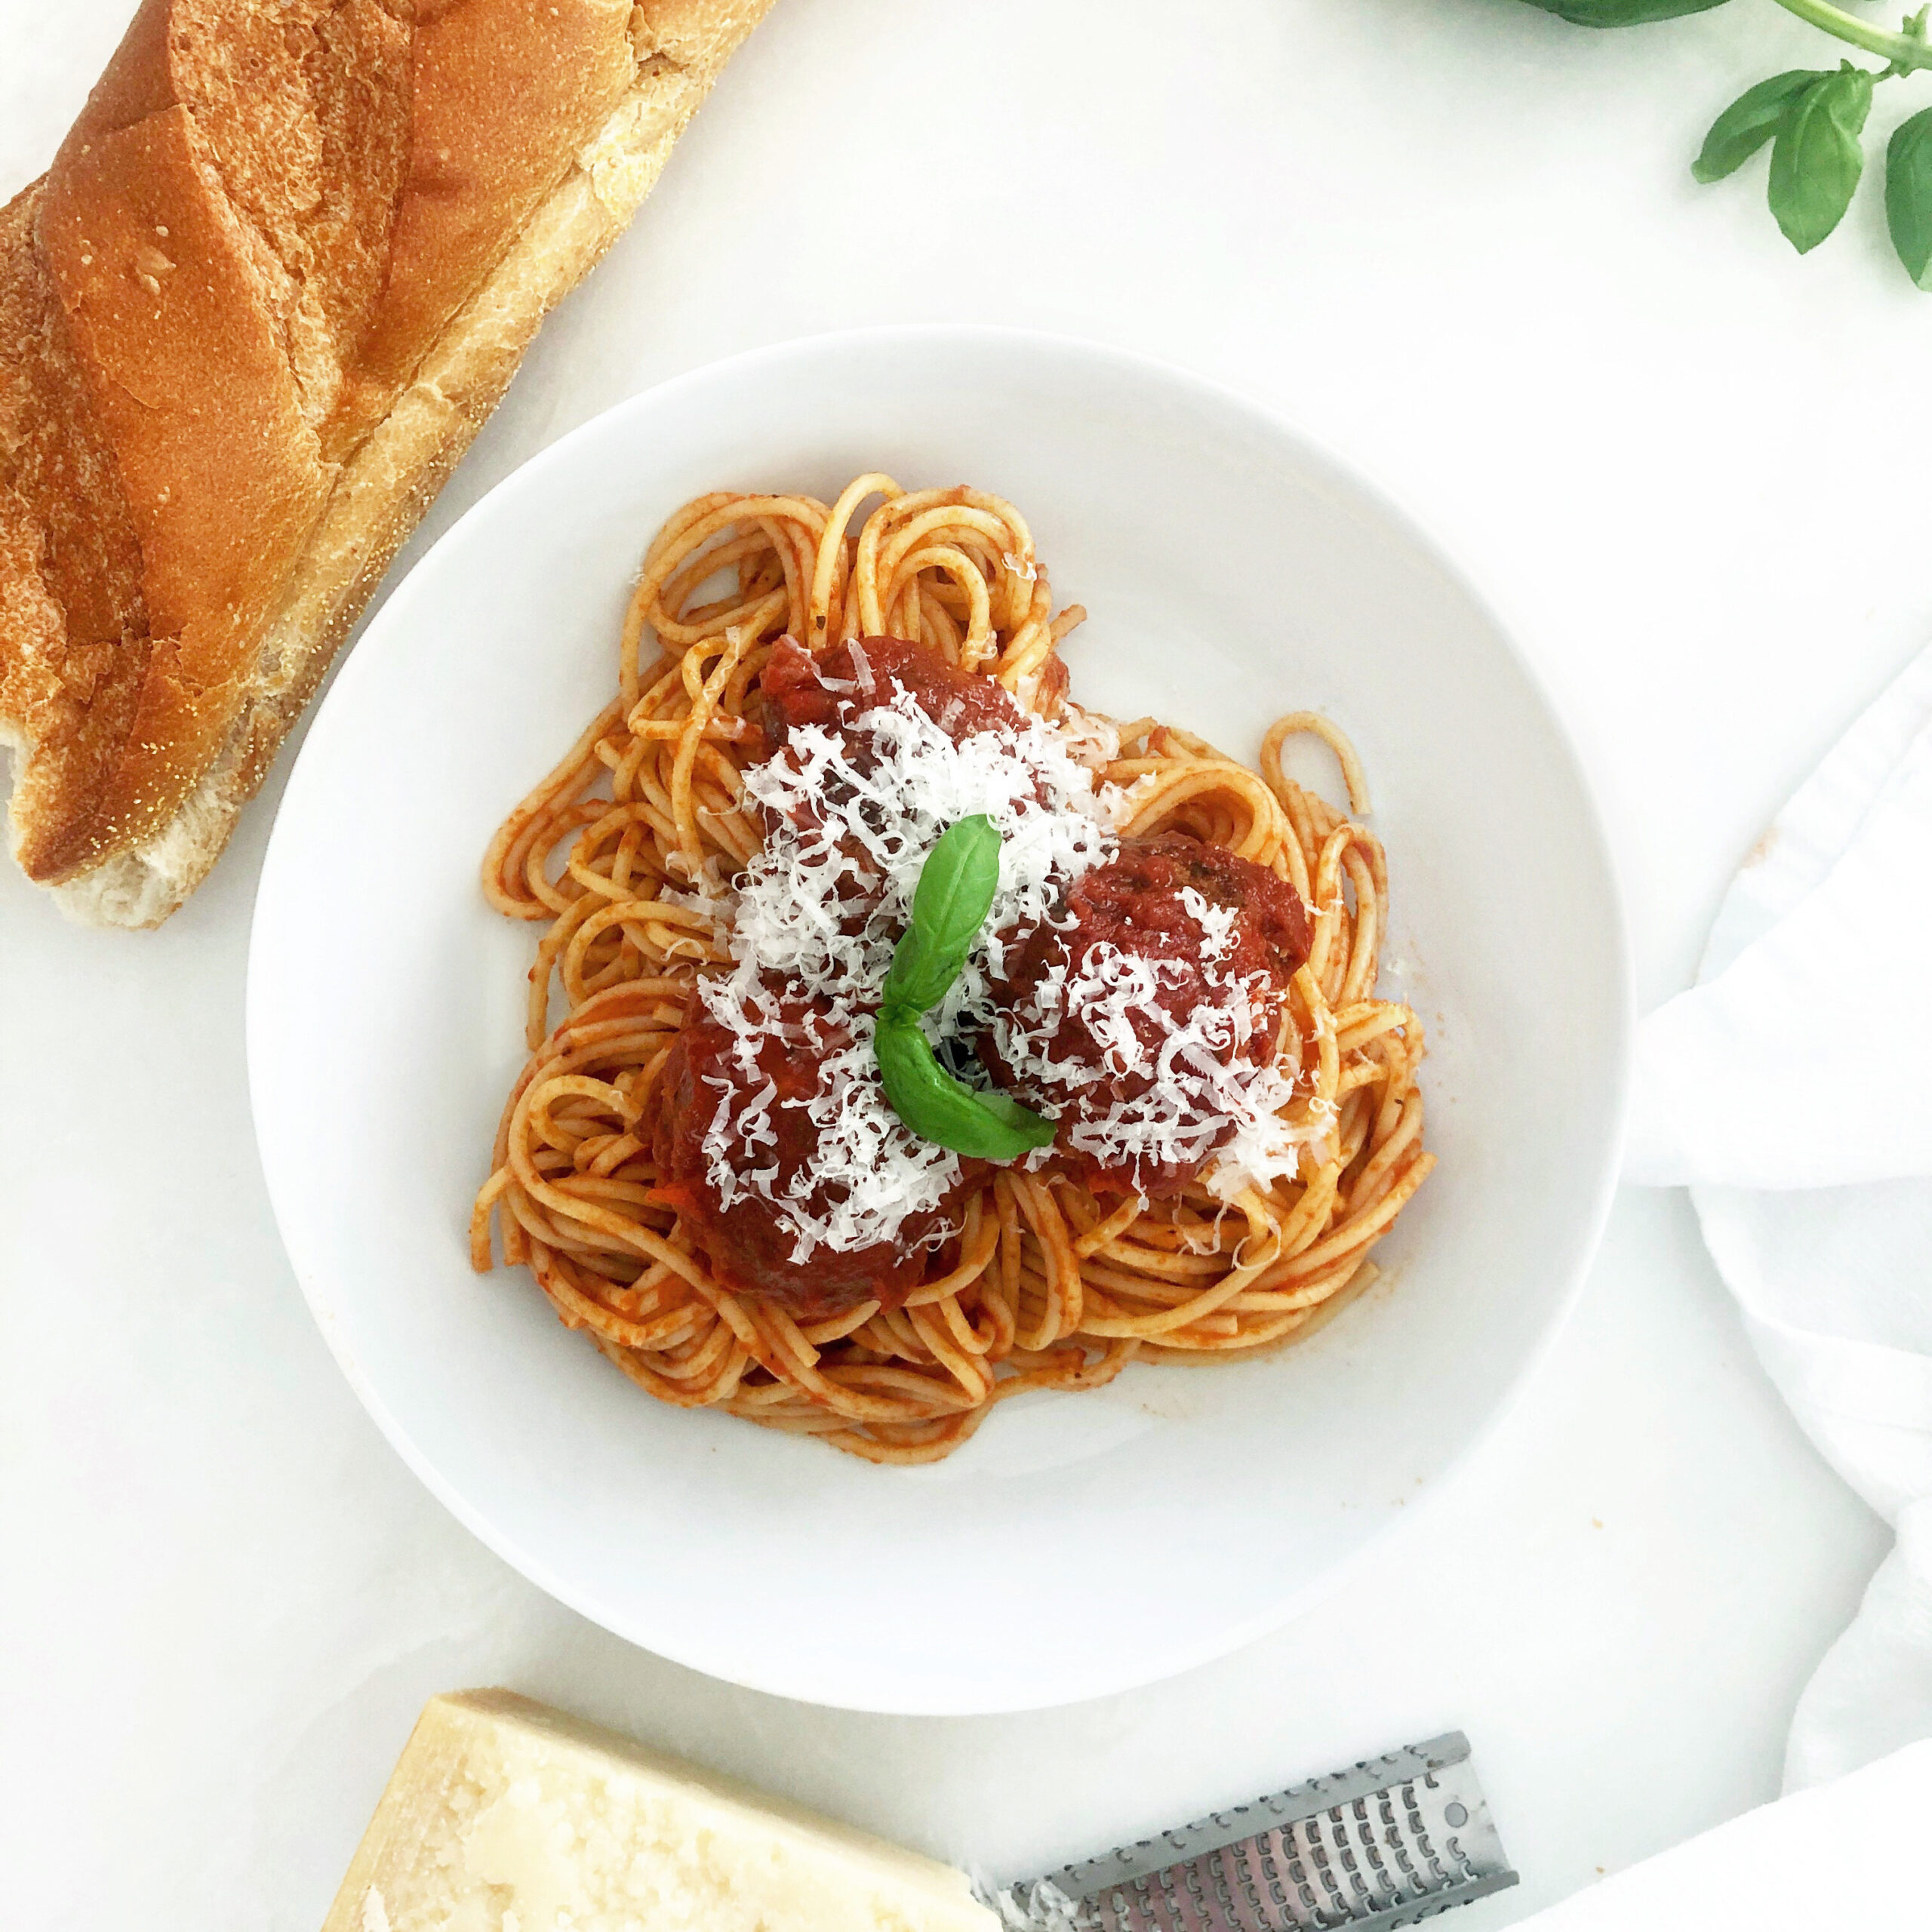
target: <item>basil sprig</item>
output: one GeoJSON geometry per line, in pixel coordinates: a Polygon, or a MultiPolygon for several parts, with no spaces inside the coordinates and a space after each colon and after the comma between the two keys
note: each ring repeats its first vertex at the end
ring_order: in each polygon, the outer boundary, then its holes
{"type": "MultiPolygon", "coordinates": [[[[1788,241],[1801,254],[1811,251],[1838,229],[1853,199],[1864,171],[1864,135],[1876,85],[1932,69],[1932,38],[1927,29],[1932,6],[1922,6],[1894,29],[1861,18],[1833,0],[1778,0],[1787,11],[1886,63],[1875,69],[1842,62],[1838,69],[1783,72],[1752,87],[1727,107],[1711,128],[1691,170],[1697,181],[1710,183],[1728,177],[1767,144],[1772,147],[1767,195],[1770,211],[1788,241]]],[[[1887,223],[1897,254],[1918,288],[1932,291],[1932,109],[1915,113],[1895,130],[1887,149],[1885,194],[1887,223]]],[[[1529,0],[1529,3],[1578,24],[1597,27],[1632,26],[1706,11],[1725,0],[1529,0]]]]}
{"type": "Polygon", "coordinates": [[[943,999],[961,972],[991,906],[998,884],[1000,834],[989,817],[979,814],[955,823],[936,843],[921,868],[908,928],[899,942],[883,987],[874,1036],[875,1051],[888,1102],[912,1133],[963,1155],[993,1161],[1011,1161],[1052,1143],[1054,1124],[1004,1095],[979,1092],[955,1078],[940,1064],[920,1023],[923,1014],[943,999]]]}

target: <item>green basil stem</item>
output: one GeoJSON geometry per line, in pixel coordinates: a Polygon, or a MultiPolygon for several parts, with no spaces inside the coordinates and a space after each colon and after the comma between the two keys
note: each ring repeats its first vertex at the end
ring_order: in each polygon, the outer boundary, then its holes
{"type": "MultiPolygon", "coordinates": [[[[1921,32],[1888,31],[1857,18],[1829,0],[1776,0],[1786,11],[1850,44],[1886,58],[1896,72],[1932,68],[1932,47],[1921,32]]],[[[1921,29],[1924,16],[1915,17],[1921,29]]]]}

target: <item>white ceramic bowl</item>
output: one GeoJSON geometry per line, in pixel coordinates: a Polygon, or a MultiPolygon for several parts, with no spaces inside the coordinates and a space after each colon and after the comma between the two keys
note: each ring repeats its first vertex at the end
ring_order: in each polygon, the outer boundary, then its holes
{"type": "Polygon", "coordinates": [[[871,331],[787,343],[697,371],[619,406],[529,463],[456,525],[387,602],[322,706],[288,786],[260,885],[251,964],[248,1031],[255,1117],[275,1209],[298,1278],[343,1371],[398,1451],[463,1522],[534,1582],[617,1633],[712,1675],[809,1700],[903,1712],[979,1712],[1038,1706],[1115,1690],[1198,1663],[1280,1624],[1429,1494],[1494,1423],[1560,1322],[1595,1241],[1611,1184],[1629,1032],[1621,921],[1604,843],[1574,759],[1535,681],[1487,611],[1412,525],[1334,460],[1249,401],[1174,370],[1105,349],[1008,332],[937,328],[871,331]],[[534,934],[485,909],[476,868],[494,826],[608,698],[620,615],[646,539],[675,506],[715,487],[805,489],[825,497],[869,468],[915,487],[966,481],[1011,497],[1029,520],[1057,593],[1092,613],[1067,649],[1076,696],[1119,715],[1155,712],[1251,758],[1266,721],[1287,708],[1320,706],[1352,733],[1367,767],[1393,879],[1392,962],[1429,1029],[1429,1136],[1441,1164],[1378,1254],[1384,1278],[1303,1346],[1247,1364],[1130,1371],[1106,1391],[1020,1398],[942,1465],[884,1469],[720,1415],[660,1407],[560,1324],[521,1271],[470,1272],[464,1229],[503,1097],[522,1061],[521,1010],[534,934]]]}

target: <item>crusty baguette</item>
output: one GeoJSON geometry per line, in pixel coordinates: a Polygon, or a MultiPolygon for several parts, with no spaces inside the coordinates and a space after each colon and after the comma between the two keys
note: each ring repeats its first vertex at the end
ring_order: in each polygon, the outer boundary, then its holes
{"type": "Polygon", "coordinates": [[[500,395],[545,314],[608,247],[652,186],[678,132],[768,0],[146,0],[48,173],[0,211],[0,740],[15,747],[11,845],[23,870],[82,921],[131,928],[158,924],[199,883],[386,567],[500,395]]]}

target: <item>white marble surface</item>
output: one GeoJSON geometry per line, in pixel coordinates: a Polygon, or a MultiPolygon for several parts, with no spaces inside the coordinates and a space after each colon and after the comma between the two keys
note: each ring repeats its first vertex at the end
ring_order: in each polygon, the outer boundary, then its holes
{"type": "MultiPolygon", "coordinates": [[[[84,934],[0,872],[0,1853],[10,1927],[279,1932],[315,1925],[420,1700],[452,1684],[506,1681],[937,1852],[1023,1870],[1450,1724],[1468,1729],[1523,1886],[1460,1921],[1483,1932],[1772,1795],[1792,1702],[1881,1553],[1880,1527],[1815,1458],[1756,1367],[1680,1195],[1628,1193],[1555,1357],[1475,1467],[1321,1610],[1232,1660],[1155,1689],[1044,1715],[928,1721],[831,1713],[721,1686],[628,1647],[547,1602],[448,1520],[376,1435],[328,1359],[280,1254],[251,1149],[239,999],[251,895],[278,779],[205,891],[157,935],[84,934]]],[[[749,344],[870,320],[983,318],[1137,346],[1237,383],[1287,408],[1420,513],[1509,614],[1576,731],[1613,826],[1646,1005],[1684,981],[1724,882],[1785,793],[1928,631],[1931,307],[1888,263],[1875,195],[1812,258],[1790,256],[1749,184],[1695,189],[1685,164],[1713,112],[1746,82],[1832,50],[1752,0],[1670,27],[1593,36],[1506,0],[1222,0],[1211,8],[1072,0],[781,0],[697,122],[632,232],[553,321],[428,530],[558,432],[651,381],[749,344]]],[[[128,13],[128,0],[0,0],[0,192],[42,165],[128,13]]],[[[1123,1549],[1115,1588],[1207,1587],[1235,1553],[1123,1549]]]]}

